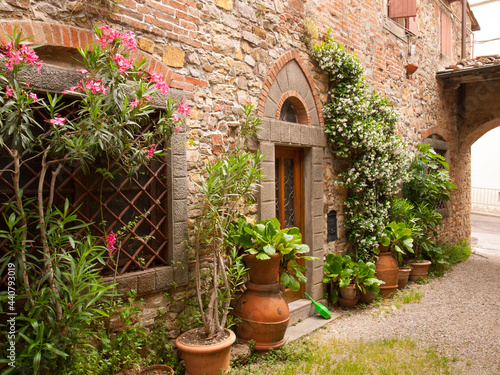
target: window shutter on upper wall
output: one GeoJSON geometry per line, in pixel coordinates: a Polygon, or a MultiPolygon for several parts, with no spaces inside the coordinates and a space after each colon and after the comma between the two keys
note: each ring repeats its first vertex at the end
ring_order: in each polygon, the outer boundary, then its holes
{"type": "Polygon", "coordinates": [[[452,50],[451,46],[452,42],[451,34],[451,19],[446,13],[442,12],[441,13],[441,52],[446,55],[450,57],[451,57],[451,50],[452,50]]]}
{"type": "Polygon", "coordinates": [[[389,18],[393,19],[398,18],[402,18],[415,17],[417,8],[416,0],[389,0],[389,18]]]}
{"type": "Polygon", "coordinates": [[[416,35],[418,30],[417,26],[416,17],[409,17],[408,20],[408,30],[414,34],[416,35]]]}

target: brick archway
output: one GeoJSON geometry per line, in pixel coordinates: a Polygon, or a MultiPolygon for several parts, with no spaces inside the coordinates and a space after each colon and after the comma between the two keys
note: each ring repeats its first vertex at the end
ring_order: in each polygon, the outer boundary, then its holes
{"type": "Polygon", "coordinates": [[[277,108],[284,93],[291,92],[297,92],[302,99],[304,106],[308,113],[311,125],[323,126],[323,119],[319,97],[315,87],[313,78],[304,62],[297,51],[291,50],[280,57],[273,65],[269,71],[263,85],[259,99],[257,115],[259,117],[275,118],[276,114],[277,108]],[[285,78],[288,74],[288,79],[285,78]]]}
{"type": "MultiPolygon", "coordinates": [[[[28,20],[0,20],[0,44],[5,46],[9,41],[7,35],[12,35],[15,27],[22,32],[24,38],[33,36],[29,41],[35,44],[50,47],[63,47],[72,49],[83,48],[94,40],[94,34],[92,30],[77,27],[70,25],[28,20]]],[[[146,59],[145,71],[155,71],[163,74],[165,81],[173,87],[182,89],[183,87],[177,87],[171,81],[174,75],[172,70],[165,64],[149,54],[137,49],[130,54],[135,60],[141,60],[146,59]]],[[[177,77],[173,78],[179,81],[179,85],[182,86],[182,81],[177,77]]]]}
{"type": "Polygon", "coordinates": [[[283,105],[287,99],[291,102],[293,106],[297,113],[297,117],[298,123],[303,124],[309,125],[311,121],[310,115],[306,105],[306,103],[302,96],[298,92],[294,91],[289,91],[284,93],[281,98],[278,104],[275,118],[278,120],[280,119],[281,112],[283,105]]]}

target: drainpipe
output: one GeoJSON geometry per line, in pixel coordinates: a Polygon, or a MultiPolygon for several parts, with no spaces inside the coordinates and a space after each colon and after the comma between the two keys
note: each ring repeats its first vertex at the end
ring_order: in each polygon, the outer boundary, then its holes
{"type": "Polygon", "coordinates": [[[462,0],[462,51],[461,55],[462,59],[466,59],[467,57],[466,38],[467,40],[467,0],[462,0]]]}

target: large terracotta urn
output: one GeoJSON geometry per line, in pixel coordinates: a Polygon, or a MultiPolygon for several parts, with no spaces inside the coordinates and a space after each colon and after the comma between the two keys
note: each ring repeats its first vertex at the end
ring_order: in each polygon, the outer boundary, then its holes
{"type": "Polygon", "coordinates": [[[290,317],[288,305],[281,292],[281,285],[278,281],[279,265],[282,254],[276,254],[268,260],[258,260],[254,255],[247,255],[244,259],[245,264],[249,269],[249,280],[246,284],[246,290],[237,301],[234,310],[234,314],[240,321],[236,328],[236,335],[240,343],[249,343],[252,339],[255,343],[254,350],[261,351],[278,348],[284,345],[284,337],[290,317]]]}
{"type": "Polygon", "coordinates": [[[386,297],[390,296],[397,288],[399,279],[399,269],[397,260],[393,258],[387,247],[379,246],[380,252],[379,257],[375,263],[376,269],[375,276],[380,280],[386,282],[380,286],[380,294],[386,297]]]}

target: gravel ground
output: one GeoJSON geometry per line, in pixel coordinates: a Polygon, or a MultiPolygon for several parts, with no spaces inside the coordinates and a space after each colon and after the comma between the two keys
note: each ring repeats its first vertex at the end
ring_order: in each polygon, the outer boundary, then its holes
{"type": "Polygon", "coordinates": [[[419,287],[424,296],[419,303],[405,304],[399,309],[387,304],[363,310],[355,310],[351,313],[344,312],[342,317],[329,324],[326,329],[320,332],[320,336],[352,339],[359,338],[370,341],[386,338],[411,338],[424,347],[435,346],[441,354],[457,361],[453,363],[462,374],[481,375],[500,374],[500,254],[496,254],[476,252],[467,261],[456,266],[442,278],[434,279],[428,284],[410,287],[419,287]]]}

